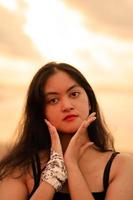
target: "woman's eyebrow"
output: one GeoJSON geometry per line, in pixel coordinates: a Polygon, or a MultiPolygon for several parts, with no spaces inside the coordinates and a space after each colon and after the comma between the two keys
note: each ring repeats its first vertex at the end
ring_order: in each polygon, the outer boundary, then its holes
{"type": "MultiPolygon", "coordinates": [[[[51,92],[47,92],[46,91],[45,96],[52,95],[58,95],[59,93],[58,92],[50,91],[51,92]]],[[[81,87],[77,84],[72,85],[70,88],[69,88],[65,91],[68,92],[73,89],[77,87],[81,87]]]]}
{"type": "Polygon", "coordinates": [[[81,87],[77,84],[74,84],[74,85],[69,88],[68,88],[66,92],[68,92],[73,89],[77,87],[81,87]]]}
{"type": "Polygon", "coordinates": [[[46,97],[50,95],[58,95],[60,93],[56,92],[46,92],[45,95],[46,97]]]}

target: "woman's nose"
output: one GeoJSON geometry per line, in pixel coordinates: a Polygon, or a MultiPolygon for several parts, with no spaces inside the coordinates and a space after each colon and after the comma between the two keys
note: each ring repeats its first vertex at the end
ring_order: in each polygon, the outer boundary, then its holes
{"type": "Polygon", "coordinates": [[[70,99],[66,98],[62,100],[61,103],[61,107],[62,111],[69,111],[73,109],[74,108],[72,102],[71,103],[70,99]]]}

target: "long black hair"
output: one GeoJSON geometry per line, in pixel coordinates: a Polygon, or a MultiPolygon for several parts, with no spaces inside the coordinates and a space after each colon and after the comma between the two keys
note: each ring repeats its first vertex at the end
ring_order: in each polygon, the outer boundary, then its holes
{"type": "Polygon", "coordinates": [[[114,150],[113,139],[109,131],[108,130],[100,111],[98,103],[96,97],[92,88],[86,79],[79,70],[69,64],[63,63],[50,62],[45,65],[39,69],[33,78],[29,86],[27,94],[27,98],[24,112],[23,116],[23,120],[19,129],[19,133],[17,141],[14,145],[10,152],[1,160],[0,165],[0,179],[1,179],[11,172],[15,168],[19,166],[19,168],[26,169],[31,165],[31,159],[42,150],[45,151],[49,150],[51,146],[51,142],[49,132],[46,124],[44,123],[45,113],[44,114],[45,104],[44,87],[49,77],[58,72],[61,71],[65,72],[81,86],[85,90],[89,100],[91,107],[91,112],[96,112],[97,119],[88,127],[89,139],[94,142],[95,145],[99,151],[103,152],[107,151],[111,149],[114,150]]]}

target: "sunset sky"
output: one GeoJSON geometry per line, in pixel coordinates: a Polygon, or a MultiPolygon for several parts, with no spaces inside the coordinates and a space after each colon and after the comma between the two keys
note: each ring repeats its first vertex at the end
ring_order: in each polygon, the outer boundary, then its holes
{"type": "Polygon", "coordinates": [[[133,115],[133,32],[133,0],[114,1],[102,0],[101,1],[95,0],[91,1],[87,0],[36,0],[0,0],[0,90],[0,98],[1,102],[0,107],[0,119],[3,123],[0,126],[0,132],[5,133],[5,137],[0,135],[0,140],[7,140],[9,133],[9,129],[13,130],[19,114],[15,116],[10,122],[7,115],[3,113],[12,111],[15,107],[20,112],[26,88],[36,70],[49,61],[61,61],[69,63],[79,68],[94,87],[103,106],[104,112],[113,129],[120,135],[115,135],[117,141],[122,143],[117,145],[121,148],[126,149],[133,152],[132,144],[133,140],[128,141],[128,137],[132,137],[133,127],[132,123],[133,115]],[[15,106],[15,99],[19,103],[15,106]],[[126,144],[122,144],[126,139],[126,144]],[[9,128],[6,125],[8,122],[9,128]],[[21,96],[19,93],[21,89],[21,96]],[[120,122],[126,122],[126,124],[122,123],[120,122]]]}
{"type": "Polygon", "coordinates": [[[114,79],[113,84],[116,81],[121,84],[133,84],[132,78],[133,68],[133,1],[129,0],[124,0],[121,2],[113,0],[111,1],[101,0],[100,2],[95,0],[91,1],[87,0],[79,1],[81,0],[46,0],[42,1],[22,0],[0,0],[0,17],[1,21],[0,26],[0,68],[11,68],[16,71],[23,67],[26,74],[29,68],[37,68],[49,60],[65,61],[73,64],[94,76],[94,80],[99,81],[99,75],[104,74],[105,81],[112,82],[108,77],[108,76],[114,79]]]}

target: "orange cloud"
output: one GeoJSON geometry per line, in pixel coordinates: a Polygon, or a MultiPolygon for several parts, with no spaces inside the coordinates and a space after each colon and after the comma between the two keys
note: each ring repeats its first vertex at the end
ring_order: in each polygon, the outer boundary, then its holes
{"type": "Polygon", "coordinates": [[[98,32],[102,32],[106,34],[110,34],[111,36],[127,40],[128,39],[133,40],[133,1],[129,0],[117,1],[114,0],[110,1],[103,0],[97,1],[96,0],[92,1],[71,0],[65,0],[67,1],[64,1],[68,6],[74,9],[76,9],[80,11],[84,17],[84,22],[85,26],[90,28],[94,31],[98,32]]]}
{"type": "Polygon", "coordinates": [[[23,28],[23,27],[25,23],[25,19],[24,17],[20,12],[7,10],[5,7],[0,6],[0,17],[1,21],[0,26],[0,54],[4,56],[11,57],[19,59],[33,60],[37,60],[41,57],[39,53],[33,43],[31,39],[24,33],[23,28]]]}

